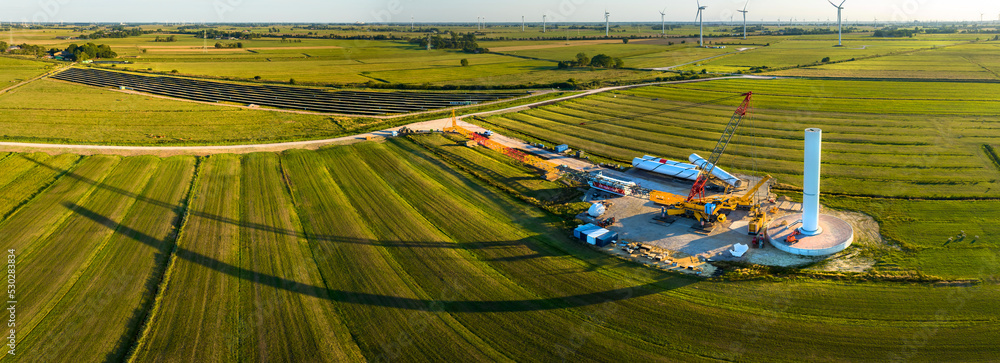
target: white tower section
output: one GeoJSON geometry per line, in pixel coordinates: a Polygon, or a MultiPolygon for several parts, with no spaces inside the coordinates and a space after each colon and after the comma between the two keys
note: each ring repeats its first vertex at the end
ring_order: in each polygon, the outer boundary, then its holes
{"type": "Polygon", "coordinates": [[[798,230],[805,235],[816,235],[823,232],[819,224],[819,205],[820,183],[821,157],[822,130],[817,128],[810,128],[805,130],[804,164],[803,179],[803,184],[802,227],[798,230]]]}

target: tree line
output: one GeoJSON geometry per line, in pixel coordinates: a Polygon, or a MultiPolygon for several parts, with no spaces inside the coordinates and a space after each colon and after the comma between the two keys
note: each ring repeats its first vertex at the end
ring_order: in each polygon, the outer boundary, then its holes
{"type": "Polygon", "coordinates": [[[585,53],[581,52],[576,55],[576,59],[567,61],[562,61],[558,62],[557,69],[564,69],[572,67],[582,67],[611,68],[624,68],[624,61],[619,58],[610,56],[603,54],[598,54],[592,58],[588,57],[585,53]]]}
{"type": "Polygon", "coordinates": [[[440,35],[435,35],[429,38],[422,37],[408,40],[410,43],[419,44],[420,47],[426,47],[429,43],[433,49],[460,49],[467,53],[486,53],[490,51],[486,48],[480,47],[474,33],[460,33],[450,32],[450,37],[443,37],[440,35]]]}

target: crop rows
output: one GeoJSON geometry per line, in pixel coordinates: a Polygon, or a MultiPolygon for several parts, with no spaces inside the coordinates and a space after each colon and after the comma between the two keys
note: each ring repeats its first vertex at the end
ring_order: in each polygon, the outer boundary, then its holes
{"type": "MultiPolygon", "coordinates": [[[[848,98],[838,102],[852,102],[855,112],[833,111],[835,106],[823,103],[790,105],[784,101],[799,102],[792,93],[808,84],[803,81],[790,81],[792,88],[780,82],[750,84],[745,81],[736,81],[747,89],[759,89],[751,116],[733,140],[721,165],[738,171],[771,173],[786,183],[799,184],[802,158],[802,129],[818,126],[824,130],[824,190],[828,192],[872,196],[981,197],[997,185],[994,169],[980,143],[1000,136],[1000,125],[977,116],[932,115],[918,118],[861,111],[871,106],[877,110],[880,99],[848,98]]],[[[642,88],[611,94],[592,96],[512,114],[493,116],[482,121],[488,126],[557,144],[561,143],[626,164],[634,157],[648,154],[685,160],[691,152],[707,156],[721,134],[739,100],[731,82],[713,82],[693,85],[642,88]]],[[[813,86],[844,86],[848,94],[859,94],[866,82],[812,82],[813,86]]],[[[985,117],[993,110],[979,110],[985,117]]],[[[975,100],[964,103],[981,103],[986,101],[975,100]]],[[[957,103],[943,100],[934,103],[957,103]]]]}
{"type": "Polygon", "coordinates": [[[56,79],[101,87],[126,87],[143,92],[204,102],[232,102],[280,108],[360,115],[377,115],[403,113],[444,108],[468,102],[479,103],[514,97],[518,95],[513,93],[434,93],[398,92],[329,91],[318,89],[263,85],[258,86],[195,80],[161,76],[155,77],[92,69],[71,68],[52,77],[56,79]]]}
{"type": "MultiPolygon", "coordinates": [[[[568,239],[555,217],[465,174],[466,169],[528,194],[558,187],[556,183],[518,183],[531,172],[506,163],[492,150],[464,148],[437,134],[313,151],[166,158],[89,156],[68,159],[68,167],[34,155],[11,154],[0,159],[0,171],[23,169],[12,158],[30,157],[62,175],[37,182],[37,191],[0,224],[6,245],[19,250],[19,332],[25,354],[1,360],[52,361],[71,354],[79,361],[209,361],[232,360],[247,361],[612,360],[625,356],[639,360],[743,359],[765,354],[776,361],[796,361],[804,348],[834,360],[853,360],[905,353],[899,347],[910,331],[931,328],[941,332],[925,340],[929,360],[989,360],[996,337],[992,316],[1000,291],[995,285],[983,285],[943,322],[938,317],[961,287],[800,282],[711,282],[670,275],[615,259],[568,239]]],[[[993,201],[976,208],[991,211],[993,201]]]]}

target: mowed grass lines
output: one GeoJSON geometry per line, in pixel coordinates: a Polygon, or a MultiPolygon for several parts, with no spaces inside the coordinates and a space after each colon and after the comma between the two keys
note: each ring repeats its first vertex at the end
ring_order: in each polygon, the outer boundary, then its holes
{"type": "MultiPolygon", "coordinates": [[[[934,99],[902,99],[914,107],[908,112],[916,113],[922,105],[928,105],[925,115],[887,115],[886,103],[895,103],[895,97],[903,98],[902,84],[882,84],[882,98],[872,95],[871,82],[809,81],[764,81],[735,80],[644,88],[593,96],[513,114],[493,116],[485,119],[488,127],[498,127],[556,144],[566,143],[574,148],[627,163],[634,157],[649,154],[684,160],[692,153],[708,154],[717,141],[734,110],[741,100],[740,92],[755,91],[752,115],[731,145],[721,165],[740,171],[752,170],[755,160],[758,170],[771,173],[787,184],[800,184],[802,131],[810,126],[824,129],[824,192],[873,196],[964,197],[987,197],[991,188],[999,187],[995,169],[981,149],[981,142],[1000,136],[1000,128],[990,118],[1000,111],[978,107],[989,102],[981,99],[956,100],[948,87],[934,99]],[[968,110],[966,114],[954,115],[952,109],[968,110]]],[[[926,92],[919,91],[914,97],[929,96],[926,92]]]]}
{"type": "Polygon", "coordinates": [[[240,257],[239,253],[240,187],[240,159],[231,155],[219,155],[205,160],[192,191],[186,219],[165,277],[165,284],[160,291],[145,330],[138,343],[133,359],[140,361],[172,360],[205,361],[220,361],[226,359],[239,359],[240,347],[239,327],[243,324],[239,302],[240,257]],[[189,337],[185,339],[175,339],[179,336],[189,337]]]}
{"type": "MultiPolygon", "coordinates": [[[[161,160],[151,157],[137,157],[123,160],[119,168],[130,174],[136,184],[124,188],[109,177],[94,186],[98,189],[89,199],[104,200],[119,200],[123,203],[131,203],[130,207],[111,210],[80,205],[73,208],[74,218],[83,218],[112,234],[86,267],[80,269],[78,280],[22,342],[26,350],[43,353],[53,358],[72,354],[80,361],[122,360],[132,346],[141,324],[145,319],[173,245],[176,224],[180,218],[182,199],[186,197],[195,166],[195,159],[191,157],[177,157],[161,160]],[[60,341],[66,337],[73,337],[66,341],[60,341]]],[[[81,236],[79,228],[64,231],[66,236],[81,236]]],[[[83,247],[85,241],[79,241],[71,245],[83,247]]],[[[77,248],[64,248],[71,251],[77,248]]],[[[83,235],[96,240],[93,236],[83,235]]]]}
{"type": "Polygon", "coordinates": [[[361,355],[349,332],[339,318],[334,305],[329,303],[330,296],[324,285],[322,277],[315,264],[281,171],[279,156],[273,153],[257,153],[242,157],[240,242],[240,299],[241,323],[235,330],[241,336],[239,358],[248,361],[346,361],[359,359],[361,355]]]}
{"type": "MultiPolygon", "coordinates": [[[[500,191],[450,165],[475,158],[452,154],[444,160],[431,151],[447,147],[420,139],[442,137],[430,135],[312,151],[291,151],[281,154],[219,155],[201,159],[196,169],[194,158],[85,157],[0,224],[8,245],[22,251],[18,322],[26,323],[23,346],[34,349],[3,360],[52,361],[71,353],[81,361],[356,360],[408,361],[481,359],[504,360],[611,360],[625,355],[640,360],[735,360],[758,356],[777,361],[800,361],[803,349],[833,360],[861,360],[906,355],[913,331],[936,330],[923,342],[922,357],[932,360],[989,360],[997,337],[993,316],[1000,291],[994,283],[973,287],[803,281],[713,282],[671,275],[620,260],[573,241],[557,226],[561,220],[500,191]],[[174,226],[182,226],[175,247],[171,243],[174,226]],[[130,356],[121,346],[137,347],[130,356]],[[73,351],[91,344],[91,352],[73,351]]],[[[981,272],[988,275],[1000,272],[994,264],[981,272]]]]}
{"type": "Polygon", "coordinates": [[[810,76],[856,78],[923,79],[988,80],[1000,80],[1000,63],[996,59],[996,55],[1000,50],[1000,44],[993,42],[966,44],[906,54],[888,56],[842,63],[817,66],[775,72],[774,75],[791,76],[810,76]]]}

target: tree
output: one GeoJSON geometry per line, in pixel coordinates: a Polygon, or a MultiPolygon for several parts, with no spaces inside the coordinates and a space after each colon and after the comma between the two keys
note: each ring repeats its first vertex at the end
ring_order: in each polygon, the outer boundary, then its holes
{"type": "Polygon", "coordinates": [[[5,42],[1,41],[0,42],[0,53],[7,52],[5,51],[9,48],[9,44],[5,42]]]}
{"type": "Polygon", "coordinates": [[[289,84],[294,85],[296,84],[296,82],[294,78],[292,78],[289,80],[289,84]]]}
{"type": "Polygon", "coordinates": [[[614,60],[610,56],[603,54],[598,54],[591,59],[589,65],[593,67],[610,68],[614,67],[614,60]]]}
{"type": "Polygon", "coordinates": [[[580,67],[589,65],[591,61],[589,57],[585,54],[585,53],[581,52],[576,55],[576,66],[580,66],[580,67]]]}
{"type": "Polygon", "coordinates": [[[469,64],[468,60],[463,58],[460,61],[461,66],[464,67],[468,66],[469,64]]]}
{"type": "Polygon", "coordinates": [[[823,63],[827,63],[831,61],[830,57],[824,57],[821,61],[823,63]]]}
{"type": "Polygon", "coordinates": [[[258,75],[259,76],[254,76],[254,80],[261,80],[262,78],[262,77],[258,75]]]}
{"type": "Polygon", "coordinates": [[[614,57],[614,64],[615,62],[614,68],[624,68],[624,61],[621,59],[616,57],[615,59],[614,57]]]}
{"type": "Polygon", "coordinates": [[[214,46],[216,49],[220,49],[224,47],[223,46],[221,42],[217,42],[217,44],[216,42],[214,46]]]}
{"type": "Polygon", "coordinates": [[[629,40],[628,38],[624,38],[622,39],[623,43],[624,44],[628,44],[629,40]]]}

